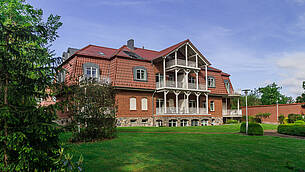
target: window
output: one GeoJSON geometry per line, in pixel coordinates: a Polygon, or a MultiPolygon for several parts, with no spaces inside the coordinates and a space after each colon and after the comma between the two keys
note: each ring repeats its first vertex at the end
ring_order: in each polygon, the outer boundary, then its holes
{"type": "Polygon", "coordinates": [[[211,101],[210,104],[210,111],[215,111],[215,105],[214,101],[211,101]]]}
{"type": "Polygon", "coordinates": [[[142,110],[148,110],[147,103],[147,98],[142,98],[141,102],[142,108],[142,110]]]}
{"type": "Polygon", "coordinates": [[[137,120],[135,119],[131,119],[130,122],[132,123],[136,123],[137,120]]]}
{"type": "Polygon", "coordinates": [[[206,101],[203,101],[203,108],[206,109],[206,101]]]}
{"type": "Polygon", "coordinates": [[[163,120],[157,120],[156,123],[157,121],[157,126],[160,127],[162,127],[163,126],[162,121],[163,120]]]}
{"type": "Polygon", "coordinates": [[[207,119],[203,119],[201,122],[201,125],[204,126],[208,126],[208,120],[207,119]]]}
{"type": "Polygon", "coordinates": [[[191,126],[199,126],[199,120],[197,119],[195,119],[191,121],[191,126]]]}
{"type": "Polygon", "coordinates": [[[225,86],[226,89],[229,94],[230,92],[230,85],[229,80],[224,80],[225,86]]]}
{"type": "Polygon", "coordinates": [[[87,67],[86,69],[86,73],[87,77],[96,78],[97,78],[97,69],[94,67],[87,67]]]}
{"type": "Polygon", "coordinates": [[[99,78],[100,74],[99,69],[99,65],[94,63],[87,63],[83,64],[83,74],[84,74],[86,78],[99,78]]]}
{"type": "Polygon", "coordinates": [[[216,87],[215,82],[215,78],[211,76],[208,76],[208,86],[209,88],[214,87],[216,87]]]}
{"type": "Polygon", "coordinates": [[[169,121],[169,127],[177,127],[177,120],[172,120],[174,119],[170,120],[169,121]]]}
{"type": "Polygon", "coordinates": [[[195,78],[191,76],[188,77],[188,82],[191,83],[195,83],[195,78]]]}
{"type": "Polygon", "coordinates": [[[134,67],[133,70],[134,76],[134,80],[137,81],[147,81],[147,72],[146,68],[142,67],[134,67]]]}
{"type": "Polygon", "coordinates": [[[66,72],[64,71],[62,71],[58,73],[58,75],[57,79],[59,83],[61,83],[65,82],[65,78],[66,72]]]}
{"type": "Polygon", "coordinates": [[[147,123],[148,121],[148,119],[142,119],[142,123],[147,123]]]}
{"type": "Polygon", "coordinates": [[[188,126],[188,120],[184,120],[186,119],[182,120],[181,121],[181,125],[182,127],[187,126],[188,126]]]}
{"type": "Polygon", "coordinates": [[[196,108],[196,101],[194,100],[190,100],[189,103],[189,108],[196,108]]]}
{"type": "Polygon", "coordinates": [[[136,110],[136,98],[130,98],[130,110],[136,110]]]}

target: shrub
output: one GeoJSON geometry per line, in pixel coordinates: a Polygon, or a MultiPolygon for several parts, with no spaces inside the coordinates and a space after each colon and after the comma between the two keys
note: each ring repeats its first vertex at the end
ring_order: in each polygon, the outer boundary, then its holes
{"type": "Polygon", "coordinates": [[[298,120],[294,122],[296,123],[294,124],[299,125],[305,125],[305,122],[302,120],[298,120]]]}
{"type": "MultiPolygon", "coordinates": [[[[248,121],[251,122],[255,123],[256,121],[253,116],[248,116],[248,121]]],[[[246,121],[246,116],[242,116],[242,117],[241,121],[244,122],[246,121]]]]}
{"type": "Polygon", "coordinates": [[[288,124],[289,122],[288,121],[288,117],[285,117],[283,121],[283,124],[288,124]]]}
{"type": "Polygon", "coordinates": [[[279,125],[277,129],[278,133],[290,135],[303,136],[305,136],[305,125],[288,124],[282,124],[280,125],[279,125]]]}
{"type": "MultiPolygon", "coordinates": [[[[252,123],[252,122],[248,124],[248,135],[263,135],[264,132],[262,127],[261,125],[257,123],[252,123]]],[[[246,133],[246,123],[243,122],[241,125],[240,130],[241,133],[246,133]]]]}
{"type": "Polygon", "coordinates": [[[239,122],[236,120],[230,119],[225,122],[228,124],[237,124],[239,122]]]}
{"type": "Polygon", "coordinates": [[[278,118],[280,124],[283,124],[284,122],[285,116],[284,115],[280,115],[278,118]]]}
{"type": "Polygon", "coordinates": [[[302,115],[298,114],[289,114],[288,117],[288,123],[293,123],[297,120],[302,120],[302,118],[303,120],[302,115]]]}

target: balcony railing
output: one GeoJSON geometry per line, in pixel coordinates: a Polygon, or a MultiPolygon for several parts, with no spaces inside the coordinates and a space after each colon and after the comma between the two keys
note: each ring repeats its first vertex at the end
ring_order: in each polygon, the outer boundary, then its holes
{"type": "Polygon", "coordinates": [[[80,83],[83,82],[94,82],[98,84],[111,84],[111,78],[107,76],[100,76],[99,78],[95,78],[87,77],[84,75],[83,75],[79,77],[79,81],[80,83]]]}
{"type": "Polygon", "coordinates": [[[180,108],[180,106],[178,112],[176,112],[176,107],[167,107],[167,113],[164,113],[164,107],[159,107],[161,108],[156,108],[156,114],[159,115],[195,115],[193,114],[202,115],[207,115],[206,110],[205,108],[199,108],[199,113],[197,113],[197,108],[190,107],[189,110],[189,112],[186,112],[186,108],[180,108]]]}
{"type": "MultiPolygon", "coordinates": [[[[186,60],[181,59],[177,59],[177,65],[191,67],[196,67],[196,62],[194,61],[188,61],[188,65],[186,65],[186,60]]],[[[175,65],[175,60],[171,60],[167,62],[166,63],[166,68],[167,68],[171,67],[175,65]]]]}
{"type": "Polygon", "coordinates": [[[226,117],[242,117],[242,110],[239,110],[229,109],[227,110],[223,110],[223,116],[226,117]]]}
{"type": "MultiPolygon", "coordinates": [[[[176,88],[176,86],[175,81],[171,81],[167,80],[166,83],[166,87],[169,88],[176,88]]],[[[179,81],[177,83],[177,88],[187,89],[187,87],[186,83],[179,81]]],[[[157,89],[162,88],[164,88],[164,82],[162,81],[160,82],[156,82],[156,87],[157,89]]],[[[188,83],[188,89],[197,89],[197,87],[196,83],[188,83]]],[[[202,84],[198,84],[198,89],[201,90],[206,90],[206,85],[202,84]]]]}
{"type": "Polygon", "coordinates": [[[241,90],[237,90],[235,91],[230,91],[229,94],[231,96],[240,96],[241,94],[241,90]]]}

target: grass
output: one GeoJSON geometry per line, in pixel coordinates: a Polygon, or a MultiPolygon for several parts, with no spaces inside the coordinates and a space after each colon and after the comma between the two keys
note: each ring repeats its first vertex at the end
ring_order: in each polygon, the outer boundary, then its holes
{"type": "MultiPolygon", "coordinates": [[[[222,132],[235,133],[239,132],[240,124],[234,124],[230,125],[226,125],[210,126],[188,127],[120,127],[119,126],[118,131],[123,132],[222,132]]],[[[277,125],[269,124],[262,124],[264,130],[275,130],[277,129],[277,125]]]]}
{"type": "MultiPolygon", "coordinates": [[[[285,166],[289,160],[294,165],[305,169],[305,140],[301,140],[288,138],[282,138],[267,136],[247,136],[236,134],[203,134],[181,133],[123,133],[121,131],[116,139],[92,143],[74,144],[66,143],[65,148],[77,157],[81,154],[84,156],[84,168],[88,171],[235,171],[239,172],[250,171],[289,171],[285,166]]],[[[215,126],[211,127],[185,127],[181,129],[167,128],[153,128],[157,131],[164,130],[175,131],[177,130],[182,131],[202,131],[206,132],[206,128],[219,132],[224,132],[219,128],[235,131],[234,126],[215,126]]],[[[70,135],[66,134],[62,138],[65,142],[70,135]]],[[[140,127],[133,127],[132,129],[140,130],[140,127]]],[[[119,128],[119,131],[128,130],[124,128],[119,128]]],[[[273,128],[268,125],[263,128],[273,128]]],[[[146,130],[154,131],[152,127],[146,130]]]]}

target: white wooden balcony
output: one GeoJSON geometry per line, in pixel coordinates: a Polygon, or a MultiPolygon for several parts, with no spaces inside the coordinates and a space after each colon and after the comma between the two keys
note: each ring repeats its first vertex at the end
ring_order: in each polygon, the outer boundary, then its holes
{"type": "Polygon", "coordinates": [[[177,88],[175,82],[176,81],[171,81],[167,80],[166,83],[166,87],[164,87],[164,83],[163,81],[159,82],[156,82],[156,89],[166,88],[170,88],[175,89],[175,88],[180,89],[189,90],[207,90],[205,84],[200,84],[199,82],[198,87],[198,89],[197,88],[197,87],[196,83],[188,83],[187,84],[184,82],[177,82],[177,88]],[[188,86],[186,85],[188,84],[188,86]]]}
{"type": "MultiPolygon", "coordinates": [[[[186,60],[181,59],[177,59],[177,64],[178,66],[182,66],[196,68],[196,62],[194,61],[188,61],[188,64],[186,64],[186,60]]],[[[166,63],[166,68],[170,68],[174,66],[175,66],[175,60],[171,60],[167,62],[166,63]]]]}
{"type": "Polygon", "coordinates": [[[226,110],[224,108],[222,112],[224,118],[225,117],[242,117],[242,110],[232,109],[230,109],[226,110]]]}
{"type": "Polygon", "coordinates": [[[84,75],[83,75],[79,77],[79,83],[84,82],[94,82],[98,84],[111,84],[111,78],[107,76],[101,76],[97,78],[91,78],[91,77],[89,78],[84,75]]]}
{"type": "Polygon", "coordinates": [[[177,111],[176,113],[176,107],[167,107],[167,113],[164,113],[164,107],[160,107],[162,108],[156,108],[156,112],[154,112],[158,115],[209,115],[205,112],[207,112],[205,108],[199,108],[199,113],[197,113],[197,108],[193,108],[191,107],[189,108],[189,112],[187,112],[185,108],[179,109],[178,113],[177,111]]]}

